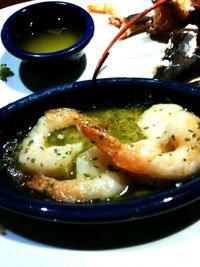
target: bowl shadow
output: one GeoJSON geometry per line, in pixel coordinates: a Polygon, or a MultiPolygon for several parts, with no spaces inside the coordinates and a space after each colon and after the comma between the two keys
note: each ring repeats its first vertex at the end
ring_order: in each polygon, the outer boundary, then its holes
{"type": "Polygon", "coordinates": [[[78,60],[59,63],[41,63],[37,64],[28,62],[23,62],[20,64],[19,73],[20,78],[24,85],[30,90],[34,92],[50,87],[72,82],[77,81],[85,70],[87,63],[86,55],[84,53],[83,56],[78,60]]]}
{"type": "Polygon", "coordinates": [[[105,250],[121,248],[146,244],[167,237],[183,230],[199,220],[200,218],[200,201],[198,201],[185,207],[168,213],[159,215],[149,218],[124,222],[109,223],[101,224],[75,224],[61,223],[54,221],[46,221],[17,214],[4,209],[0,209],[0,222],[6,230],[9,230],[28,239],[42,244],[64,248],[80,250],[105,250]]]}

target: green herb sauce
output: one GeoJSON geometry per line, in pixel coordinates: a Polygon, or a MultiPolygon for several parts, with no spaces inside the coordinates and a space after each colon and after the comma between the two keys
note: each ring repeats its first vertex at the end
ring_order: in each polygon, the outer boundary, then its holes
{"type": "MultiPolygon", "coordinates": [[[[98,119],[101,123],[102,128],[106,130],[112,135],[119,139],[122,143],[126,143],[130,144],[142,139],[143,137],[140,129],[137,125],[137,121],[144,110],[144,106],[129,106],[122,108],[116,107],[95,109],[91,111],[87,111],[85,114],[92,118],[93,117],[98,119]]],[[[63,130],[58,130],[53,132],[49,137],[47,141],[47,145],[63,145],[67,143],[71,144],[75,143],[80,142],[84,143],[85,149],[92,145],[89,140],[85,137],[73,126],[63,130]]]]}

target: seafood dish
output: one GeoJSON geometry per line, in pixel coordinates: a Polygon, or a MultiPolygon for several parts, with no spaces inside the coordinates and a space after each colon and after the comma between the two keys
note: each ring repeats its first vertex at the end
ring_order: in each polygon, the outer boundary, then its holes
{"type": "Polygon", "coordinates": [[[88,6],[88,10],[91,12],[110,14],[108,23],[120,29],[119,32],[113,39],[102,54],[102,56],[97,64],[94,74],[94,78],[96,78],[104,62],[108,56],[111,48],[118,39],[122,40],[145,31],[153,41],[163,42],[167,43],[161,62],[157,63],[152,71],[153,77],[188,82],[190,82],[198,76],[200,67],[199,59],[200,55],[199,48],[199,29],[200,7],[200,0],[155,0],[157,1],[152,1],[153,5],[142,12],[137,14],[131,14],[127,17],[121,16],[114,4],[100,5],[92,4],[88,6]]]}
{"type": "Polygon", "coordinates": [[[93,118],[87,117],[75,110],[64,108],[50,110],[45,113],[16,149],[20,151],[17,153],[17,163],[30,177],[23,181],[24,185],[36,191],[44,194],[57,201],[76,202],[84,202],[94,200],[107,200],[121,196],[127,191],[130,183],[134,183],[134,178],[137,174],[137,181],[144,183],[148,177],[153,180],[156,178],[161,180],[184,181],[200,170],[200,161],[198,155],[200,151],[200,118],[179,106],[174,104],[158,104],[152,106],[143,112],[138,119],[133,118],[136,112],[137,116],[140,111],[137,107],[131,109],[131,107],[120,109],[107,109],[103,113],[103,117],[109,114],[109,120],[93,122],[93,118]],[[81,138],[74,143],[76,133],[70,138],[74,141],[61,145],[48,145],[47,139],[57,131],[55,138],[61,140],[69,137],[69,132],[64,133],[59,131],[61,129],[68,129],[72,126],[76,126],[79,132],[88,138],[91,143],[92,147],[86,148],[85,142],[81,138]],[[109,133],[110,129],[110,124],[114,124],[113,115],[118,124],[111,127],[125,128],[124,122],[130,129],[126,131],[134,138],[138,131],[145,139],[130,143],[123,143],[109,133]],[[128,123],[134,119],[139,129],[128,123]],[[99,128],[101,124],[105,124],[103,128],[99,128]],[[123,111],[122,117],[120,122],[120,116],[123,111]],[[178,125],[176,121],[181,121],[178,125]]]}
{"type": "Polygon", "coordinates": [[[200,195],[199,188],[200,179],[199,174],[200,163],[196,155],[199,151],[199,88],[185,84],[156,79],[134,78],[108,78],[72,83],[45,90],[28,96],[1,108],[0,125],[1,136],[0,149],[1,156],[0,169],[0,206],[24,215],[51,221],[85,223],[110,222],[148,217],[167,212],[198,200],[200,195]]]}
{"type": "MultiPolygon", "coordinates": [[[[143,99],[133,98],[128,99],[129,93],[122,102],[107,91],[106,101],[99,96],[98,101],[93,97],[94,101],[90,105],[85,103],[73,106],[71,101],[67,104],[62,103],[53,107],[49,104],[42,107],[42,112],[34,118],[35,123],[18,130],[12,137],[4,141],[1,153],[1,171],[13,185],[24,194],[37,198],[50,199],[57,202],[76,203],[95,203],[135,199],[164,191],[191,180],[197,175],[200,169],[200,162],[198,156],[200,148],[199,144],[200,136],[200,119],[198,113],[184,103],[175,103],[175,98],[166,91],[167,96],[155,102],[149,94],[144,94],[143,99]]],[[[103,88],[101,93],[105,95],[105,89],[103,88]]],[[[132,83],[127,87],[131,90],[132,83]]],[[[152,89],[152,94],[156,93],[152,89]]]]}

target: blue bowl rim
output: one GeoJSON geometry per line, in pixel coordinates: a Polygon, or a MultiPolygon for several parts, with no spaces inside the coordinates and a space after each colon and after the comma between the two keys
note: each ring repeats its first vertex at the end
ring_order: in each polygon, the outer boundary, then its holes
{"type": "Polygon", "coordinates": [[[37,59],[51,58],[51,59],[68,55],[70,56],[71,55],[82,50],[90,41],[94,34],[94,32],[95,28],[93,19],[91,15],[83,8],[75,4],[69,2],[57,1],[48,1],[46,2],[41,2],[33,4],[28,5],[18,10],[11,15],[4,23],[1,32],[1,38],[2,42],[7,50],[12,54],[23,59],[30,60],[32,57],[32,60],[37,59]],[[77,42],[73,45],[65,49],[54,52],[46,53],[33,53],[27,52],[21,49],[14,44],[13,43],[9,35],[8,34],[8,29],[10,25],[10,23],[13,23],[20,14],[29,10],[41,7],[42,6],[50,6],[52,5],[59,5],[68,6],[78,11],[83,15],[86,20],[87,26],[87,30],[83,37],[77,42]]]}
{"type": "MultiPolygon", "coordinates": [[[[116,223],[138,220],[151,217],[172,211],[190,204],[200,199],[200,176],[198,173],[193,179],[185,183],[179,187],[175,187],[161,192],[155,193],[151,195],[130,200],[115,201],[91,204],[92,203],[80,204],[76,204],[60,203],[35,199],[30,198],[11,191],[5,191],[4,188],[0,187],[0,206],[4,208],[27,216],[49,221],[56,222],[79,224],[93,224],[116,223]]],[[[51,88],[35,93],[8,105],[0,110],[0,120],[13,112],[17,109],[28,106],[31,103],[37,103],[38,100],[44,99],[50,95],[56,95],[63,92],[85,88],[94,85],[94,81],[86,81],[78,82],[51,88]]],[[[100,79],[95,82],[99,85],[106,83],[109,84],[118,83],[134,83],[138,85],[148,86],[151,84],[161,89],[164,87],[177,92],[185,92],[191,94],[196,97],[200,98],[200,91],[198,87],[176,82],[155,79],[141,78],[106,78],[104,79],[100,79]]]]}

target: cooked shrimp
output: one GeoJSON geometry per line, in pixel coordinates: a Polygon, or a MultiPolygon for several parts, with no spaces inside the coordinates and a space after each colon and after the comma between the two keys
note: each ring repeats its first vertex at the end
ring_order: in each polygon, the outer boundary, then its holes
{"type": "Polygon", "coordinates": [[[117,12],[117,10],[115,6],[111,4],[106,3],[106,0],[105,3],[99,3],[89,4],[87,7],[89,12],[93,13],[104,14],[115,15],[117,12]]]}
{"type": "Polygon", "coordinates": [[[117,195],[126,191],[127,186],[130,180],[128,176],[121,171],[110,167],[112,163],[110,157],[100,150],[95,147],[93,147],[78,156],[76,162],[76,178],[68,180],[57,180],[51,177],[47,177],[43,175],[33,175],[30,180],[26,180],[26,186],[34,190],[39,192],[44,193],[49,197],[57,201],[62,201],[71,203],[78,202],[84,202],[92,200],[106,200],[117,195]]]}
{"type": "Polygon", "coordinates": [[[146,139],[144,139],[132,144],[123,144],[117,139],[101,128],[94,127],[89,123],[81,123],[80,128],[81,132],[93,142],[104,152],[111,157],[116,166],[135,174],[147,175],[153,178],[172,180],[183,180],[200,170],[200,118],[182,108],[181,106],[173,104],[157,104],[159,105],[154,105],[143,113],[140,120],[138,121],[138,125],[141,129],[146,139]]]}
{"type": "Polygon", "coordinates": [[[61,146],[46,146],[46,140],[49,135],[55,130],[66,128],[73,125],[76,125],[78,120],[82,115],[75,110],[71,109],[64,108],[62,109],[54,109],[46,112],[45,115],[40,118],[37,123],[28,134],[26,138],[22,142],[20,146],[19,158],[19,162],[23,170],[29,173],[38,174],[49,175],[55,177],[65,176],[69,169],[70,170],[76,156],[82,151],[83,147],[83,143],[68,144],[61,146]]]}

